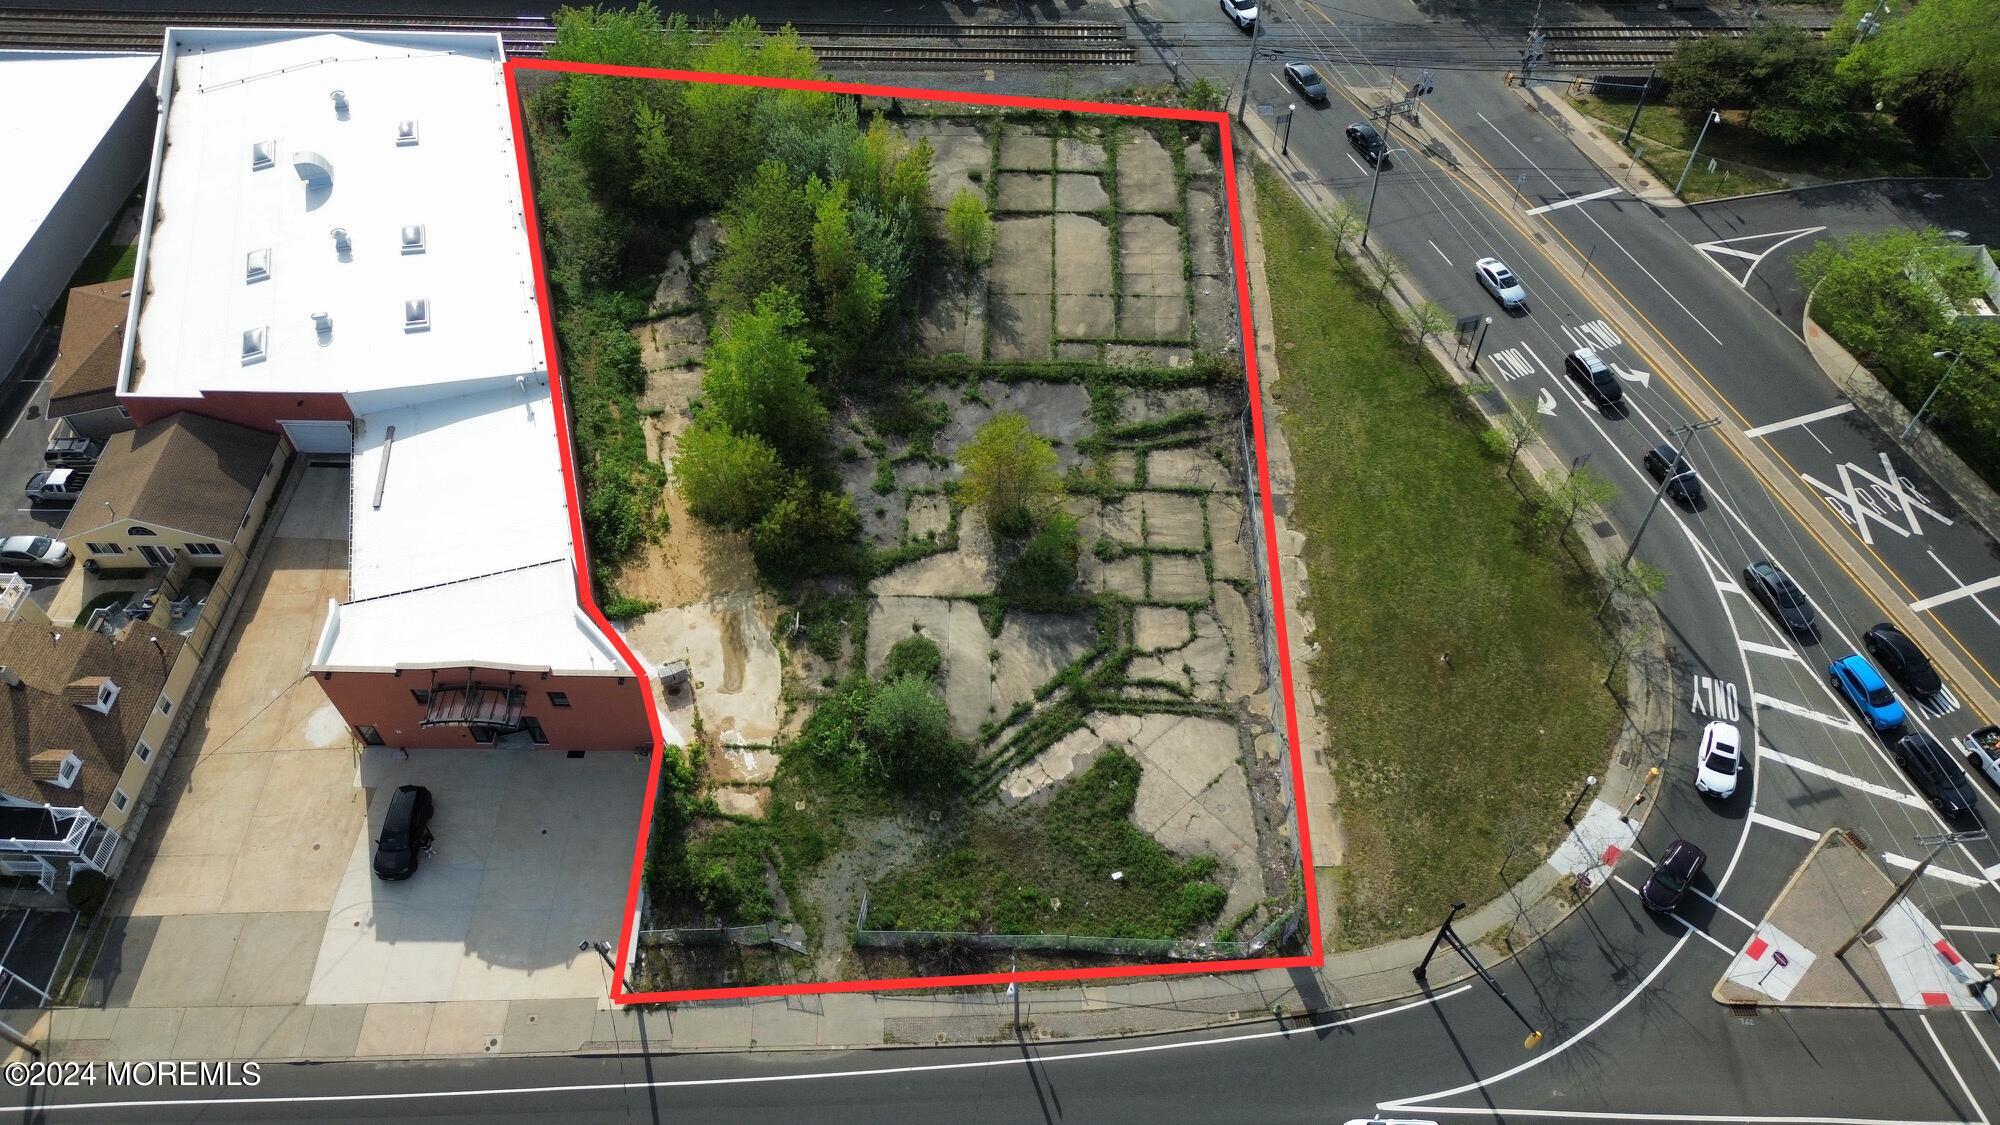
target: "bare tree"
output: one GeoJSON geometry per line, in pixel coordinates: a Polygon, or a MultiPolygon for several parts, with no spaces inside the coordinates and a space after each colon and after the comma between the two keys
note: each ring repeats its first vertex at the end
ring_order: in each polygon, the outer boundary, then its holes
{"type": "Polygon", "coordinates": [[[1511,478],[1521,454],[1527,446],[1541,442],[1543,438],[1543,427],[1539,416],[1526,414],[1510,409],[1499,420],[1498,432],[1504,441],[1507,454],[1506,472],[1511,478]]]}
{"type": "Polygon", "coordinates": [[[1424,301],[1410,308],[1406,314],[1406,319],[1414,338],[1414,346],[1416,353],[1420,354],[1428,340],[1443,333],[1452,323],[1450,316],[1433,301],[1424,301]]]}
{"type": "Polygon", "coordinates": [[[1370,272],[1376,284],[1375,297],[1378,303],[1386,299],[1386,291],[1403,275],[1403,267],[1399,260],[1387,252],[1376,252],[1369,267],[1370,272]]]}
{"type": "Polygon", "coordinates": [[[1343,201],[1336,200],[1329,206],[1326,216],[1326,223],[1329,233],[1333,240],[1336,259],[1340,258],[1345,252],[1345,244],[1360,228],[1362,220],[1352,207],[1343,201]]]}
{"type": "Polygon", "coordinates": [[[1569,472],[1549,490],[1539,505],[1537,519],[1553,542],[1561,542],[1569,533],[1584,510],[1601,507],[1617,495],[1617,490],[1611,482],[1585,467],[1579,467],[1569,472]]]}

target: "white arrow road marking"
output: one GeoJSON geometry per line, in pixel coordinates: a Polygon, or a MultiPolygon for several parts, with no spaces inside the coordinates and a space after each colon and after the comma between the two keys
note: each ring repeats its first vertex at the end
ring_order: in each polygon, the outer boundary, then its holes
{"type": "Polygon", "coordinates": [[[1752,698],[1756,704],[1857,733],[1862,733],[1860,726],[1850,719],[1844,717],[1828,715],[1786,700],[1760,693],[1756,693],[1752,698]]]}
{"type": "Polygon", "coordinates": [[[1812,774],[1873,795],[1919,809],[1926,807],[1926,803],[1914,795],[1830,769],[1813,762],[1760,746],[1757,751],[1768,761],[1783,763],[1799,771],[1812,774]]]}
{"type": "Polygon", "coordinates": [[[1605,198],[1623,191],[1622,187],[1614,186],[1599,191],[1571,197],[1554,203],[1528,209],[1524,213],[1528,215],[1536,215],[1598,199],[1605,198]]]}
{"type": "Polygon", "coordinates": [[[1620,378],[1637,384],[1642,387],[1649,386],[1651,376],[1648,372],[1636,370],[1629,370],[1618,364],[1611,364],[1612,369],[1620,378]]]}
{"type": "Polygon", "coordinates": [[[1557,403],[1553,396],[1547,388],[1542,388],[1538,390],[1537,405],[1537,412],[1545,416],[1552,416],[1556,415],[1557,403]]]}

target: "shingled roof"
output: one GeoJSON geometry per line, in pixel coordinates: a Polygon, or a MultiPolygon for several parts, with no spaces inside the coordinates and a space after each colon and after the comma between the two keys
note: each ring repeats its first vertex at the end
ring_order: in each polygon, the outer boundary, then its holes
{"type": "Polygon", "coordinates": [[[19,686],[0,685],[0,763],[0,793],[39,803],[81,807],[100,816],[152,712],[172,666],[182,651],[183,637],[140,621],[131,624],[119,638],[82,628],[16,621],[0,623],[0,663],[21,678],[19,686]],[[103,677],[117,683],[120,691],[108,714],[101,714],[67,698],[70,685],[103,677]],[[65,789],[52,781],[68,753],[76,753],[83,766],[74,783],[65,789]]]}
{"type": "Polygon", "coordinates": [[[277,436],[187,412],[166,417],[139,429],[112,435],[62,531],[64,539],[78,537],[114,521],[129,519],[205,538],[224,540],[233,538],[276,448],[277,436]]]}
{"type": "Polygon", "coordinates": [[[73,288],[68,292],[58,357],[50,373],[50,415],[59,417],[115,406],[123,328],[129,311],[132,280],[126,279],[73,288]]]}

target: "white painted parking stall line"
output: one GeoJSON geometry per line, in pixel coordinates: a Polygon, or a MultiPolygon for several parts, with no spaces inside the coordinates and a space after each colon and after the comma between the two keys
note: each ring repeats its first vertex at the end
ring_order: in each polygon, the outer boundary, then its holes
{"type": "Polygon", "coordinates": [[[1768,645],[1753,641],[1739,639],[1739,646],[1745,653],[1752,653],[1793,660],[1803,664],[1805,661],[1803,657],[1792,649],[1776,646],[1768,645]]]}
{"type": "Polygon", "coordinates": [[[1760,746],[1757,752],[1768,761],[1782,763],[1802,772],[1821,777],[1858,790],[1914,808],[1923,809],[1927,803],[1914,795],[1834,770],[1810,761],[1760,746]]]}
{"type": "Polygon", "coordinates": [[[1541,214],[1618,194],[1625,190],[1621,187],[1615,186],[1594,192],[1572,197],[1550,204],[1528,209],[1523,213],[1530,216],[1541,214]]]}
{"type": "Polygon", "coordinates": [[[1856,733],[1862,733],[1861,727],[1851,719],[1841,716],[1828,715],[1786,700],[1760,693],[1753,695],[1753,700],[1757,705],[1776,710],[1856,733]]]}
{"type": "Polygon", "coordinates": [[[1751,824],[1763,826],[1810,841],[1817,841],[1820,837],[1821,833],[1784,821],[1761,812],[1752,811],[1747,818],[1751,824]]]}
{"type": "Polygon", "coordinates": [[[1743,436],[1752,438],[1765,436],[1772,433],[1849,413],[1857,408],[1850,402],[1841,405],[1805,414],[1745,430],[1743,436]]]}

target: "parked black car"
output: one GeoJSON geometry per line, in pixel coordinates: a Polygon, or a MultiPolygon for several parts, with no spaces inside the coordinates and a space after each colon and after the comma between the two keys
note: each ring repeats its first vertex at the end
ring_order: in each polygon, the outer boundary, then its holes
{"type": "Polygon", "coordinates": [[[1973,812],[1978,802],[1976,790],[1967,775],[1947,751],[1929,734],[1919,732],[1904,736],[1892,744],[1892,752],[1898,763],[1919,787],[1941,815],[1950,816],[1973,812]]]}
{"type": "Polygon", "coordinates": [[[1745,588],[1760,602],[1792,633],[1810,636],[1816,621],[1816,614],[1803,592],[1781,568],[1769,560],[1760,560],[1746,567],[1743,573],[1745,588]]]}
{"type": "Polygon", "coordinates": [[[1381,134],[1373,125],[1363,122],[1349,124],[1345,129],[1345,134],[1351,145],[1358,151],[1372,164],[1381,163],[1382,167],[1392,167],[1393,163],[1386,154],[1386,144],[1381,134]]]}
{"type": "Polygon", "coordinates": [[[50,467],[78,467],[94,464],[101,453],[101,445],[92,439],[72,434],[58,434],[52,436],[43,453],[43,462],[50,467]]]}
{"type": "Polygon", "coordinates": [[[1567,355],[1564,362],[1565,372],[1591,400],[1601,407],[1610,407],[1621,402],[1623,397],[1622,387],[1608,366],[1592,349],[1579,349],[1567,355]]]}
{"type": "Polygon", "coordinates": [[[422,852],[433,842],[428,826],[434,809],[431,793],[425,786],[405,785],[398,788],[392,796],[383,823],[373,863],[374,874],[380,879],[392,881],[407,879],[417,870],[422,852]]]}
{"type": "Polygon", "coordinates": [[[1670,845],[1650,876],[1642,885],[1639,892],[1642,902],[1649,910],[1670,914],[1679,903],[1706,862],[1705,853],[1696,845],[1677,838],[1670,845]]]}
{"type": "Polygon", "coordinates": [[[1699,507],[1703,499],[1703,485],[1695,469],[1676,448],[1670,445],[1664,445],[1648,450],[1643,459],[1645,467],[1655,480],[1664,481],[1666,495],[1691,507],[1699,507]]]}
{"type": "Polygon", "coordinates": [[[1941,679],[1922,649],[1892,624],[1882,622],[1864,633],[1864,645],[1876,665],[1903,684],[1914,695],[1927,699],[1939,693],[1943,687],[1941,679]]]}

